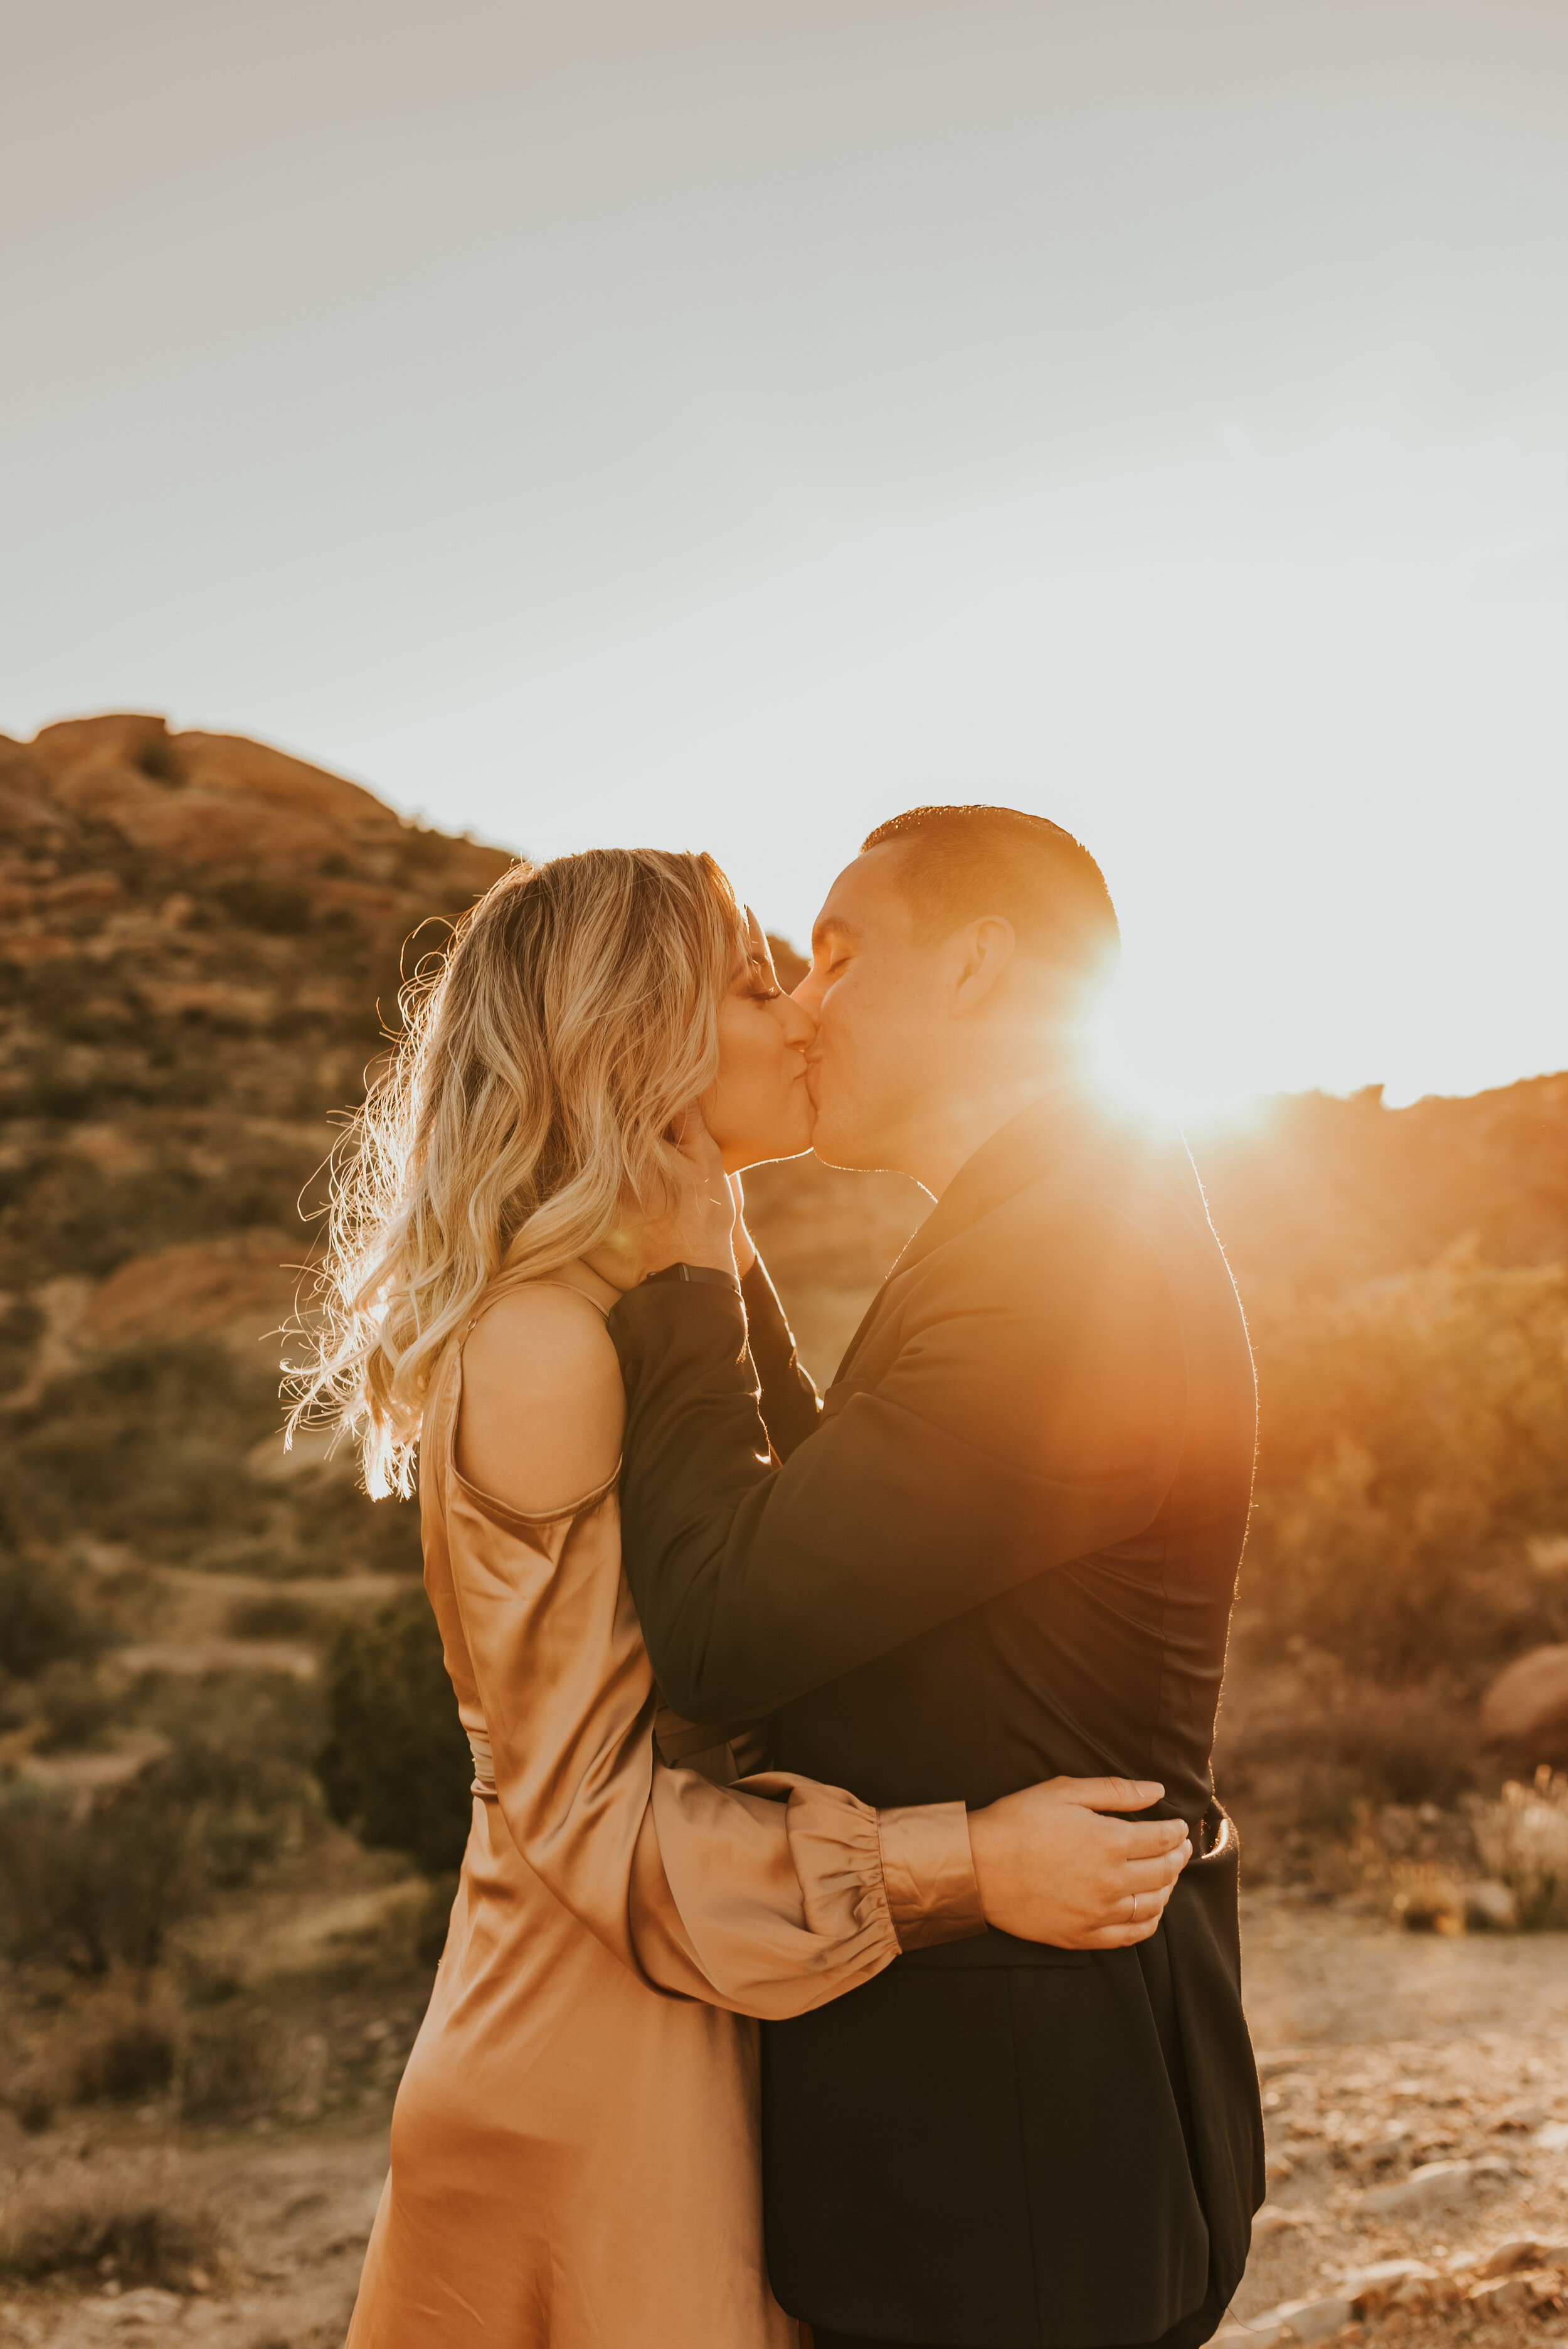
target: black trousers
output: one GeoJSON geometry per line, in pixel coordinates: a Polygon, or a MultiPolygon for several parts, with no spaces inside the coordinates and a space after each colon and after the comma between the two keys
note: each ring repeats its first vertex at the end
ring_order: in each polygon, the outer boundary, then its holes
{"type": "MultiPolygon", "coordinates": [[[[1132,2349],[1196,2349],[1211,2338],[1225,2312],[1212,2291],[1202,2305],[1168,2332],[1158,2343],[1132,2345],[1132,2349]]],[[[841,2334],[813,2328],[814,2349],[926,2349],[924,2344],[903,2344],[841,2334]]]]}

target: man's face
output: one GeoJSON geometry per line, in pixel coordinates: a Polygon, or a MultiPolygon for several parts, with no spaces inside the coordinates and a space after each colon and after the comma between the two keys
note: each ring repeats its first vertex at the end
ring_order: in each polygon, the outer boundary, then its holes
{"type": "Polygon", "coordinates": [[[943,980],[941,948],[915,941],[911,906],[896,882],[899,850],[886,844],[860,854],[835,880],[813,928],[811,968],[794,994],[820,1023],[808,1057],[809,1082],[817,1112],[811,1147],[827,1164],[861,1169],[898,1166],[900,1143],[939,1072],[935,1067],[951,1025],[943,980]]]}

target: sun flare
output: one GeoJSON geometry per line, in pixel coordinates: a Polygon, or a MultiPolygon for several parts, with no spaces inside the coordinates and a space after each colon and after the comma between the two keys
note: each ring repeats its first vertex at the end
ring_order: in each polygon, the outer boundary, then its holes
{"type": "Polygon", "coordinates": [[[1234,1030],[1198,1019],[1171,992],[1124,981],[1109,990],[1095,1018],[1090,1050],[1091,1080],[1097,1091],[1119,1109],[1154,1123],[1180,1124],[1183,1129],[1250,1122],[1259,1112],[1264,1091],[1234,1030]]]}

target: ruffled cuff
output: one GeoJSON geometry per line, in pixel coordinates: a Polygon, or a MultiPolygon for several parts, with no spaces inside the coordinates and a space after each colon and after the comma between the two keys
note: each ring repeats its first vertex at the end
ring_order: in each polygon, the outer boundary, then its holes
{"type": "Polygon", "coordinates": [[[736,1783],[744,1790],[787,1795],[787,1835],[808,1929],[823,1943],[882,1945],[883,1963],[898,1953],[900,1944],[885,1882],[878,1813],[847,1792],[787,1773],[759,1773],[736,1783]]]}
{"type": "Polygon", "coordinates": [[[877,1815],[884,1887],[901,1951],[909,1951],[978,1936],[987,1930],[974,1866],[965,1806],[957,1803],[883,1808],[877,1815]]]}

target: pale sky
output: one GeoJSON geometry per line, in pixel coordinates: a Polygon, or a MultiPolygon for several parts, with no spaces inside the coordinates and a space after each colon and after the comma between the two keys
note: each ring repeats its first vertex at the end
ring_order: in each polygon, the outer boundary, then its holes
{"type": "Polygon", "coordinates": [[[126,706],[274,740],[361,780],[404,809],[543,854],[604,841],[711,846],[770,925],[802,937],[827,882],[873,822],[924,798],[1000,800],[1053,815],[1099,855],[1122,915],[1142,1055],[1187,1108],[1262,1086],[1464,1092],[1568,1062],[1568,13],[1562,0],[823,0],[406,5],[406,0],[0,0],[0,730],[126,706]]]}

